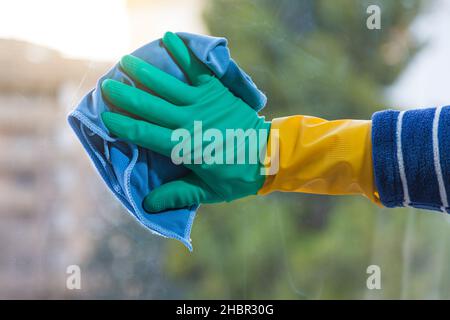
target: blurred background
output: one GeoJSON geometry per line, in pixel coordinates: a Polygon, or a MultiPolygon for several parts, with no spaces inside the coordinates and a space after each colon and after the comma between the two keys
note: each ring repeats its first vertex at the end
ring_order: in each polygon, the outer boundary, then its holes
{"type": "Polygon", "coordinates": [[[448,217],[439,213],[409,209],[382,210],[361,197],[330,197],[296,194],[275,194],[265,197],[253,197],[227,204],[205,205],[200,208],[192,233],[194,252],[190,253],[181,243],[152,235],[139,226],[108,192],[66,122],[66,115],[119,57],[171,30],[204,33],[228,38],[232,55],[269,97],[268,107],[261,112],[269,118],[294,114],[306,114],[328,118],[369,118],[373,112],[386,108],[410,108],[450,104],[448,77],[450,73],[450,2],[443,0],[426,1],[352,0],[331,1],[323,0],[64,0],[0,0],[0,208],[0,298],[126,298],[155,299],[159,298],[254,299],[450,299],[450,226],[448,217]],[[66,289],[66,267],[74,264],[81,267],[81,290],[66,289]],[[367,8],[371,3],[381,7],[381,31],[366,28],[367,8]],[[366,267],[374,264],[381,267],[381,290],[368,290],[366,267]]]}

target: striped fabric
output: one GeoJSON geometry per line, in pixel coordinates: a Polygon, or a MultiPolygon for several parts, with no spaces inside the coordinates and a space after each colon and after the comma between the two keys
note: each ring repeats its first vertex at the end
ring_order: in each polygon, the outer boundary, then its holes
{"type": "Polygon", "coordinates": [[[372,118],[372,134],[374,173],[376,185],[383,205],[390,207],[408,206],[445,212],[449,212],[450,182],[450,107],[418,109],[403,111],[388,110],[375,113],[372,118]]]}

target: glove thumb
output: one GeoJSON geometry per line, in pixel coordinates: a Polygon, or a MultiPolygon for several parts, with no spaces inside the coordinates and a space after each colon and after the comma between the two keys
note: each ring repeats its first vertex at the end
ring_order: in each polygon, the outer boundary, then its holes
{"type": "Polygon", "coordinates": [[[144,198],[144,209],[151,213],[155,213],[169,209],[174,209],[181,208],[205,202],[218,202],[220,200],[203,181],[202,181],[194,174],[192,173],[178,180],[172,181],[162,185],[156,188],[144,198]]]}

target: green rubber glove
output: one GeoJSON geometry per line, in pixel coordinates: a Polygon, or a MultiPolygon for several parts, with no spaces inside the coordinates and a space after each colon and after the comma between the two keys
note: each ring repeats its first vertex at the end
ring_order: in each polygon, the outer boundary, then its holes
{"type": "Polygon", "coordinates": [[[193,172],[182,179],[166,183],[153,190],[144,200],[144,208],[151,213],[168,209],[179,208],[201,203],[212,203],[232,200],[254,194],[261,188],[265,180],[264,167],[261,160],[264,156],[269,134],[270,125],[243,101],[235,96],[201,63],[197,60],[179,37],[173,33],[166,33],[163,39],[164,45],[189,80],[189,84],[183,82],[149,64],[138,58],[128,55],[122,58],[120,63],[123,70],[132,78],[146,88],[148,92],[114,80],[105,80],[102,84],[102,91],[107,100],[118,108],[137,116],[140,120],[111,112],[102,112],[102,118],[106,126],[114,135],[171,158],[174,163],[184,165],[193,172]]]}

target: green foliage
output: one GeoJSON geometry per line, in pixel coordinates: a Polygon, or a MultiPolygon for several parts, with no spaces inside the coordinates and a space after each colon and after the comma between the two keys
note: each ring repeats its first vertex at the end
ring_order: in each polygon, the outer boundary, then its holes
{"type": "Polygon", "coordinates": [[[266,93],[269,97],[269,104],[265,114],[272,116],[282,116],[289,114],[306,113],[330,118],[343,117],[368,117],[383,103],[382,90],[394,80],[415,51],[416,47],[409,39],[407,30],[419,7],[419,1],[371,1],[370,4],[379,4],[382,11],[382,30],[369,30],[366,26],[368,1],[348,0],[338,2],[325,0],[311,1],[216,0],[211,2],[204,16],[212,34],[229,38],[232,55],[266,93]]]}
{"type": "MultiPolygon", "coordinates": [[[[191,298],[283,298],[306,299],[329,298],[423,298],[450,297],[448,282],[450,256],[446,252],[448,225],[443,216],[406,209],[381,209],[359,197],[327,197],[297,194],[273,194],[266,197],[252,197],[229,203],[201,207],[193,230],[194,252],[190,253],[174,241],[170,242],[165,268],[172,280],[182,288],[184,296],[191,298]],[[380,265],[382,272],[382,290],[368,290],[366,286],[367,267],[372,264],[380,265]]],[[[264,113],[268,118],[297,114],[307,114],[329,118],[368,118],[384,105],[383,90],[395,80],[417,50],[416,44],[411,40],[408,29],[421,7],[419,0],[404,1],[310,0],[210,0],[204,16],[211,34],[228,38],[232,56],[267,94],[269,101],[264,113]],[[382,11],[382,30],[368,30],[366,26],[366,8],[371,4],[378,4],[382,11]]]]}

